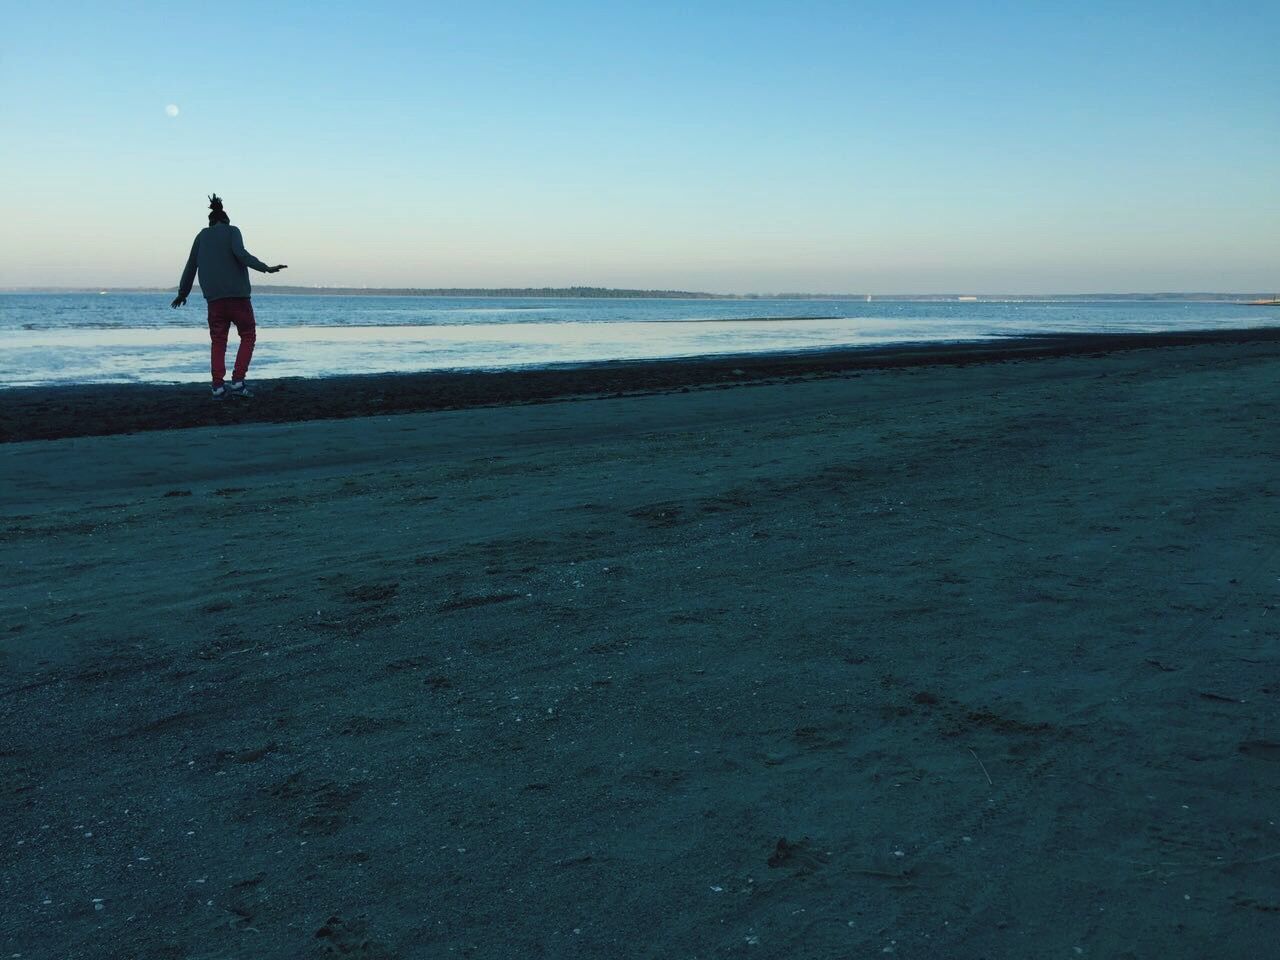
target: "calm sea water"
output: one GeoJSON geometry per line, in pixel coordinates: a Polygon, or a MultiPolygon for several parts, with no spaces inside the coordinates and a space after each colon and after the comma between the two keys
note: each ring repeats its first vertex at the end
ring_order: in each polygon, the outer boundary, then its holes
{"type": "MultiPolygon", "coordinates": [[[[1264,326],[1280,322],[1276,308],[1193,302],[953,302],[814,300],[523,299],[258,295],[254,300],[260,334],[250,379],[363,373],[512,368],[623,359],[651,359],[924,342],[969,341],[1050,332],[1130,332],[1264,326]]],[[[182,310],[169,309],[170,294],[107,294],[0,294],[0,387],[89,382],[197,382],[209,378],[204,302],[196,295],[182,310]]]]}

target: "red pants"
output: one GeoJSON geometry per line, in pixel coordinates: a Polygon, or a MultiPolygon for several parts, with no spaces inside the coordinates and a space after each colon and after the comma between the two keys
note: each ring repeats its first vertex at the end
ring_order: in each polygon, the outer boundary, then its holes
{"type": "Polygon", "coordinates": [[[240,340],[233,369],[232,380],[238,382],[244,380],[252,357],[256,340],[256,325],[250,298],[224,298],[208,302],[208,323],[211,340],[211,364],[212,382],[215,387],[223,384],[225,377],[225,356],[230,326],[234,324],[240,340]]]}

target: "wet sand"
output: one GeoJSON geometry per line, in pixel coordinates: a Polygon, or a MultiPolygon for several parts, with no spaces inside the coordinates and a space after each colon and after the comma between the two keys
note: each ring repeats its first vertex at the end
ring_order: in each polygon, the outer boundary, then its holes
{"type": "Polygon", "coordinates": [[[626,361],[490,372],[437,372],[282,379],[252,382],[261,402],[248,404],[212,402],[206,387],[194,384],[110,384],[0,389],[0,442],[110,434],[189,427],[347,418],[593,397],[631,395],[717,386],[801,381],[863,370],[1001,362],[1023,359],[1089,355],[1152,347],[1280,341],[1280,328],[1129,334],[1058,334],[953,344],[934,343],[655,361],[626,361]]]}
{"type": "MultiPolygon", "coordinates": [[[[93,391],[25,393],[5,415],[25,436],[142,431],[1,445],[0,590],[0,956],[79,958],[524,957],[1232,957],[1269,955],[1280,932],[1280,525],[1279,340],[1256,331],[1189,345],[1078,342],[1058,350],[806,370],[705,365],[698,377],[511,399],[624,392],[641,395],[341,419],[156,430],[165,388],[123,388],[120,411],[84,403],[93,391]]],[[[277,418],[269,392],[260,406],[212,415],[277,418]]]]}

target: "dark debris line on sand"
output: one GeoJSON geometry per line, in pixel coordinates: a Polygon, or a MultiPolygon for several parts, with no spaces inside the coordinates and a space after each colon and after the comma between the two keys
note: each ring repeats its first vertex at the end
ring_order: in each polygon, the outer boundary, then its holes
{"type": "Polygon", "coordinates": [[[330,419],[649,392],[839,374],[852,371],[943,364],[953,365],[1194,344],[1280,341],[1280,328],[1258,328],[1239,330],[1136,334],[1063,334],[964,344],[902,345],[851,350],[837,349],[788,354],[749,355],[683,360],[628,362],[502,372],[444,372],[262,381],[254,403],[211,403],[206,392],[191,385],[93,385],[17,388],[5,391],[0,410],[0,442],[120,433],[226,424],[330,419]]]}

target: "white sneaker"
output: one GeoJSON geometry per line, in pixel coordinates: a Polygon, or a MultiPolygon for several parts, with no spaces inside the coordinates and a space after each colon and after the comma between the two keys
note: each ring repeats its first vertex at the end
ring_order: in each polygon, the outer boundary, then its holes
{"type": "Polygon", "coordinates": [[[227,394],[226,388],[222,385],[211,387],[211,395],[213,399],[223,399],[227,394]]]}
{"type": "Polygon", "coordinates": [[[251,398],[255,395],[247,386],[243,380],[238,382],[231,382],[229,390],[229,395],[233,398],[251,398]]]}

